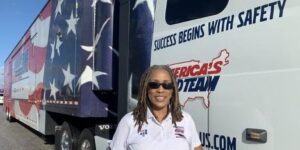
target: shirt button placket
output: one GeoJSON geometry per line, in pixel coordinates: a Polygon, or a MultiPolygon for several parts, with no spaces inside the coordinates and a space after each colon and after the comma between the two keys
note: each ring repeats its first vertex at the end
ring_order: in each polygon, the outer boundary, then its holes
{"type": "Polygon", "coordinates": [[[164,138],[164,129],[162,124],[160,124],[160,140],[163,140],[164,138]]]}
{"type": "Polygon", "coordinates": [[[166,132],[166,123],[164,121],[161,126],[162,130],[162,135],[163,139],[166,139],[166,135],[167,137],[166,132]]]}

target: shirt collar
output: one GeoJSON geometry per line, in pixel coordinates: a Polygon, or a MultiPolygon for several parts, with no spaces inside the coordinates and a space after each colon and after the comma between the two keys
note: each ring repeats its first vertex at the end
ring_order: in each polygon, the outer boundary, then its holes
{"type": "MultiPolygon", "coordinates": [[[[155,117],[151,111],[149,107],[147,107],[147,119],[151,119],[151,118],[155,119],[155,117]]],[[[168,120],[172,118],[171,115],[171,113],[169,112],[165,120],[168,120]]]]}
{"type": "Polygon", "coordinates": [[[151,111],[149,107],[147,107],[147,119],[154,118],[155,118],[151,111]]]}

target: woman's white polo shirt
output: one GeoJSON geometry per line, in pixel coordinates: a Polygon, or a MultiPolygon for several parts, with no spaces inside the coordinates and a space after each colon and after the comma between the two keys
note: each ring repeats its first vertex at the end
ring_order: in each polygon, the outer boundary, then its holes
{"type": "Polygon", "coordinates": [[[172,124],[172,118],[170,112],[164,121],[163,119],[162,124],[157,121],[149,109],[147,111],[147,118],[148,124],[144,123],[142,127],[140,132],[137,131],[138,127],[135,124],[132,112],[125,115],[120,121],[110,146],[112,150],[192,150],[201,144],[196,129],[194,122],[190,115],[183,111],[183,117],[182,121],[176,123],[177,127],[172,124]]]}

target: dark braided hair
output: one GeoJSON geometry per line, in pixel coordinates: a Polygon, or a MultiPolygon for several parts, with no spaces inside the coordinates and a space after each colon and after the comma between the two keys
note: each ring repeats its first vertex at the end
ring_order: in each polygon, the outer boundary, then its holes
{"type": "Polygon", "coordinates": [[[135,121],[135,125],[138,125],[138,132],[141,130],[143,123],[148,123],[147,120],[147,107],[151,108],[150,101],[148,97],[148,83],[150,79],[151,74],[154,70],[158,70],[159,69],[167,71],[170,76],[174,88],[173,89],[172,96],[170,100],[170,111],[172,118],[172,123],[176,126],[176,121],[181,121],[183,117],[179,100],[179,97],[176,79],[169,66],[165,65],[153,65],[144,72],[140,80],[139,87],[138,95],[137,100],[138,98],[138,103],[136,107],[134,108],[133,112],[133,116],[135,121]]]}

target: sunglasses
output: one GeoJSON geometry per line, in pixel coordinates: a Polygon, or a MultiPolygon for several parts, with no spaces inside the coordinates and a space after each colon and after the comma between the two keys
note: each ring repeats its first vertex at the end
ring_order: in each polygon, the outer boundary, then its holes
{"type": "Polygon", "coordinates": [[[174,88],[173,83],[163,83],[153,82],[149,82],[148,85],[149,88],[152,89],[157,89],[161,86],[165,89],[170,90],[174,88]]]}

